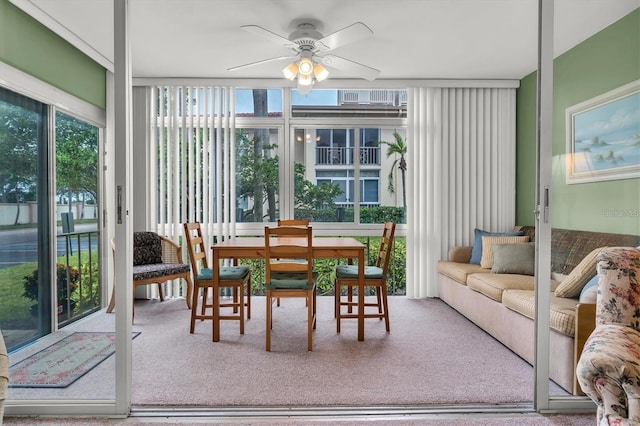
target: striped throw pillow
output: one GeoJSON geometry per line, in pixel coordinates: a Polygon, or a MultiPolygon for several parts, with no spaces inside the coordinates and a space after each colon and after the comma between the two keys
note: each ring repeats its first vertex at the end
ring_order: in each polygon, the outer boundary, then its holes
{"type": "Polygon", "coordinates": [[[492,244],[512,244],[525,243],[529,242],[529,236],[482,236],[482,257],[479,265],[483,268],[492,268],[493,262],[493,255],[492,244]]]}
{"type": "Polygon", "coordinates": [[[603,247],[599,247],[591,252],[586,256],[581,261],[561,283],[554,292],[555,296],[569,298],[578,297],[582,289],[588,281],[596,275],[597,259],[597,256],[603,247]]]}

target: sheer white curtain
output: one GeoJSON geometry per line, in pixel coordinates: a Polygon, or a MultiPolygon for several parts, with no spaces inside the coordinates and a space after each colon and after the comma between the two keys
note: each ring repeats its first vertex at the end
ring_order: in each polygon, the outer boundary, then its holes
{"type": "Polygon", "coordinates": [[[449,247],[460,245],[472,245],[474,227],[489,230],[507,230],[513,227],[515,218],[515,89],[507,88],[409,88],[407,138],[409,146],[408,165],[407,260],[407,296],[417,298],[438,297],[436,264],[438,260],[446,259],[449,247]]]}

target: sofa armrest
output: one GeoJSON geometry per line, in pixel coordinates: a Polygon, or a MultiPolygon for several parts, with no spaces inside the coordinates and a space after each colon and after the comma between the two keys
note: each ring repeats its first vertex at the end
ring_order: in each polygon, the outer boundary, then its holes
{"type": "MultiPolygon", "coordinates": [[[[595,328],[596,308],[596,304],[579,303],[576,307],[575,332],[574,345],[574,373],[576,370],[577,365],[586,341],[595,328]]],[[[585,395],[578,382],[576,377],[574,381],[574,386],[573,395],[585,395]]]]}
{"type": "Polygon", "coordinates": [[[460,246],[449,249],[448,254],[448,261],[452,262],[465,263],[469,263],[471,256],[472,250],[472,246],[460,246]]]}

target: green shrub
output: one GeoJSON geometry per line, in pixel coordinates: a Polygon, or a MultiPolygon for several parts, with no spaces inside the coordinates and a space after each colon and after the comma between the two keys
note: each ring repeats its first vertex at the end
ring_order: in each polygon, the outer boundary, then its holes
{"type": "MultiPolygon", "coordinates": [[[[405,223],[405,213],[403,207],[381,206],[376,207],[371,207],[361,208],[360,213],[360,223],[368,223],[366,224],[376,223],[380,224],[389,221],[397,223],[405,223]]],[[[302,209],[296,208],[295,213],[295,217],[301,219],[308,219],[313,222],[338,222],[338,209],[343,209],[339,207],[336,208],[328,208],[317,210],[302,209]]],[[[339,222],[354,222],[354,207],[344,208],[343,217],[339,222]]]]}

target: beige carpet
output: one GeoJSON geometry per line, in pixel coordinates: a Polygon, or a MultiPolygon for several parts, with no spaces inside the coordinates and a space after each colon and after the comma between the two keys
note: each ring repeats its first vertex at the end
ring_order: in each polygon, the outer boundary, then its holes
{"type": "MultiPolygon", "coordinates": [[[[373,319],[366,321],[366,341],[357,342],[355,320],[344,321],[341,335],[336,335],[332,297],[319,297],[318,326],[314,334],[314,352],[306,352],[306,311],[302,300],[284,300],[282,307],[274,309],[272,353],[264,352],[264,298],[254,296],[252,318],[247,322],[245,336],[239,336],[237,322],[222,322],[221,342],[211,343],[211,322],[198,323],[194,335],[188,333],[188,311],[183,300],[137,301],[134,329],[142,334],[133,341],[133,405],[262,406],[305,406],[451,404],[487,403],[492,404],[531,402],[533,395],[533,368],[438,299],[414,300],[398,296],[390,298],[391,333],[387,334],[381,321],[373,319]]],[[[114,398],[114,357],[112,357],[67,389],[9,389],[9,399],[72,398],[114,398]]],[[[114,314],[99,314],[75,326],[79,330],[105,331],[113,329],[114,314]]],[[[11,356],[13,363],[35,351],[35,345],[11,356]]],[[[551,395],[565,394],[560,388],[551,382],[551,395]]]]}

